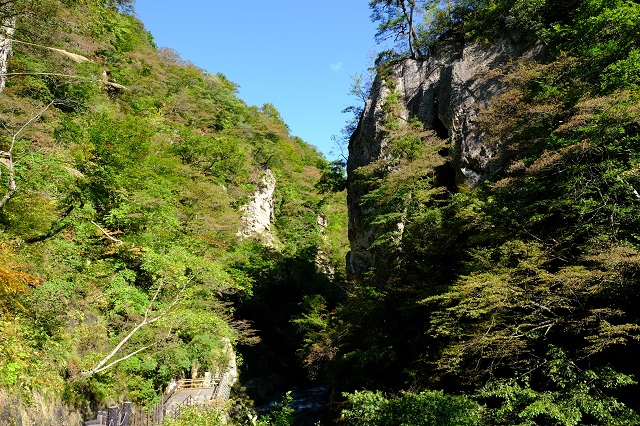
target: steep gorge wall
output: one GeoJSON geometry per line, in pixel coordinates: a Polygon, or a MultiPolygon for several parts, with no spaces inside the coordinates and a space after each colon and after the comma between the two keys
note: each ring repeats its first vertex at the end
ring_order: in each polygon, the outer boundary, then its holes
{"type": "Polygon", "coordinates": [[[350,253],[347,258],[347,270],[352,274],[362,274],[377,261],[376,257],[382,255],[369,249],[376,237],[376,230],[366,223],[370,212],[361,206],[361,199],[369,189],[358,178],[355,172],[358,168],[390,156],[383,126],[384,104],[391,92],[390,85],[398,96],[400,106],[399,119],[406,121],[416,117],[428,128],[434,130],[438,136],[449,141],[447,172],[456,185],[474,185],[495,173],[501,167],[498,158],[500,147],[483,142],[483,133],[478,124],[478,114],[488,106],[494,96],[504,90],[505,84],[496,78],[491,78],[491,71],[507,66],[516,59],[539,59],[544,56],[544,49],[540,46],[528,44],[515,35],[497,40],[490,47],[467,43],[452,33],[441,40],[439,45],[426,60],[408,59],[392,64],[385,79],[377,78],[367,101],[357,129],[350,139],[347,169],[349,178],[348,199],[350,253]],[[392,85],[386,83],[390,80],[394,81],[392,85]]]}

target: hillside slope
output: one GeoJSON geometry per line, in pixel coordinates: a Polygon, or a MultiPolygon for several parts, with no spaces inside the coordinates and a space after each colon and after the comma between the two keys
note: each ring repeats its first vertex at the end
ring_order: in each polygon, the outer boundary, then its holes
{"type": "MultiPolygon", "coordinates": [[[[174,51],[157,48],[142,24],[130,13],[132,1],[92,0],[16,0],[0,4],[3,22],[16,33],[5,36],[3,45],[14,52],[7,65],[6,86],[0,95],[0,199],[0,357],[0,411],[3,424],[37,419],[47,424],[77,424],[79,417],[115,401],[131,400],[140,405],[153,404],[171,379],[225,367],[224,338],[245,346],[257,343],[264,332],[255,329],[235,310],[269,292],[265,274],[277,275],[289,260],[304,257],[307,273],[316,274],[315,255],[322,252],[322,264],[341,275],[346,234],[343,195],[320,194],[314,187],[329,164],[315,148],[292,135],[273,105],[249,106],[237,97],[237,86],[222,74],[212,74],[180,59],[174,51]],[[276,184],[271,202],[271,247],[241,232],[243,207],[253,198],[268,170],[276,184]],[[319,226],[318,215],[328,219],[329,226],[319,226]]],[[[309,278],[286,280],[298,290],[282,300],[296,310],[304,295],[311,291],[309,278]]],[[[327,278],[321,278],[324,287],[332,285],[327,278]]]]}

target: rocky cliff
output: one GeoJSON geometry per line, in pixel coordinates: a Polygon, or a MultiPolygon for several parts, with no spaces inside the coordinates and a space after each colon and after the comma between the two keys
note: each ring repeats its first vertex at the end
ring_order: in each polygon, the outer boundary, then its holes
{"type": "Polygon", "coordinates": [[[437,48],[433,49],[429,58],[424,60],[408,59],[387,65],[383,79],[379,76],[375,81],[356,130],[350,139],[347,169],[349,178],[348,195],[350,253],[347,258],[347,270],[353,274],[361,274],[376,262],[376,254],[369,249],[376,237],[376,231],[366,224],[369,212],[361,206],[361,198],[370,190],[358,178],[355,171],[361,167],[381,159],[390,157],[383,121],[384,114],[383,107],[392,90],[399,99],[399,119],[406,122],[417,117],[426,128],[434,130],[438,137],[448,142],[448,148],[441,154],[447,159],[441,171],[447,180],[446,187],[453,188],[462,185],[474,185],[495,173],[500,169],[499,152],[501,147],[483,142],[483,132],[478,124],[478,114],[489,105],[493,97],[504,89],[504,83],[493,77],[493,71],[505,67],[517,59],[537,60],[544,56],[544,49],[540,46],[529,44],[514,35],[496,41],[489,46],[466,42],[453,33],[444,36],[437,48]]]}
{"type": "Polygon", "coordinates": [[[244,238],[252,238],[257,240],[269,247],[274,247],[276,244],[274,236],[271,229],[271,224],[273,220],[274,200],[274,194],[276,186],[276,179],[270,169],[265,169],[262,174],[261,178],[249,202],[245,205],[241,207],[242,217],[242,226],[239,235],[244,238]]]}

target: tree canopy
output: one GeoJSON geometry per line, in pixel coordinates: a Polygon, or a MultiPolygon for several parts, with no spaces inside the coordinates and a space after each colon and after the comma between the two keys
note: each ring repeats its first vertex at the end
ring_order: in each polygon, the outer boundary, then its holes
{"type": "Polygon", "coordinates": [[[315,147],[292,135],[274,105],[250,106],[238,98],[238,86],[223,75],[206,72],[167,49],[157,49],[153,39],[133,13],[134,1],[124,0],[16,0],[0,4],[5,17],[15,17],[15,32],[5,87],[0,96],[0,340],[6,342],[0,350],[0,410],[9,422],[70,423],[73,411],[89,416],[98,408],[127,398],[139,406],[155,405],[170,380],[224,369],[228,361],[223,342],[229,339],[250,358],[271,324],[261,327],[260,337],[245,313],[252,304],[267,303],[275,291],[265,277],[282,277],[298,267],[299,275],[281,283],[297,289],[285,298],[291,309],[272,328],[287,326],[309,292],[329,293],[330,280],[318,277],[312,284],[307,275],[316,273],[315,253],[323,252],[322,263],[340,277],[346,240],[345,213],[340,193],[321,194],[314,187],[329,164],[315,147]],[[270,168],[277,181],[272,229],[277,246],[268,249],[255,240],[239,238],[242,209],[259,187],[264,168],[270,168]],[[34,415],[29,407],[34,398],[42,398],[43,412],[34,415]],[[328,217],[332,225],[320,227],[317,216],[328,217]]]}
{"type": "MultiPolygon", "coordinates": [[[[392,94],[379,117],[389,151],[393,155],[356,170],[353,177],[367,182],[361,210],[367,215],[365,222],[379,231],[370,249],[381,253],[379,263],[352,283],[352,294],[334,320],[336,330],[323,333],[335,343],[336,381],[346,390],[381,390],[389,394],[350,394],[346,417],[363,412],[385,425],[383,418],[408,414],[406,410],[387,411],[392,400],[406,398],[400,391],[414,390],[407,397],[422,401],[424,391],[441,391],[468,396],[485,407],[481,420],[487,424],[638,424],[637,379],[640,373],[630,360],[636,358],[639,323],[634,307],[637,303],[638,227],[638,75],[636,70],[640,9],[637,2],[588,0],[583,2],[546,0],[533,2],[507,1],[450,2],[370,2],[382,35],[401,36],[405,46],[395,57],[416,57],[420,40],[425,40],[423,54],[449,30],[478,45],[516,34],[523,43],[544,43],[547,55],[543,62],[521,61],[494,74],[507,87],[478,118],[484,134],[483,143],[500,146],[504,168],[476,186],[460,185],[445,188],[435,180],[447,143],[424,130],[424,123],[406,123],[392,94]]],[[[382,63],[379,76],[393,93],[393,77],[382,63]]]]}

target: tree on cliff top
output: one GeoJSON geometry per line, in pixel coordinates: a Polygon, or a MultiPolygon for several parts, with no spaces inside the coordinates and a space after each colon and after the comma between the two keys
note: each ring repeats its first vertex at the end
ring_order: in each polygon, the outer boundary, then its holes
{"type": "Polygon", "coordinates": [[[375,22],[380,22],[376,36],[376,41],[381,42],[393,37],[397,42],[406,38],[412,59],[418,56],[424,56],[416,42],[417,36],[415,24],[414,20],[422,8],[424,2],[415,0],[371,0],[369,5],[372,10],[371,20],[375,22]]]}
{"type": "Polygon", "coordinates": [[[477,8],[480,2],[475,0],[370,0],[369,6],[372,11],[371,18],[373,22],[379,22],[378,30],[375,36],[377,42],[383,42],[393,38],[401,52],[406,52],[405,41],[411,58],[425,57],[429,46],[433,44],[441,34],[452,28],[468,12],[477,8]]]}

